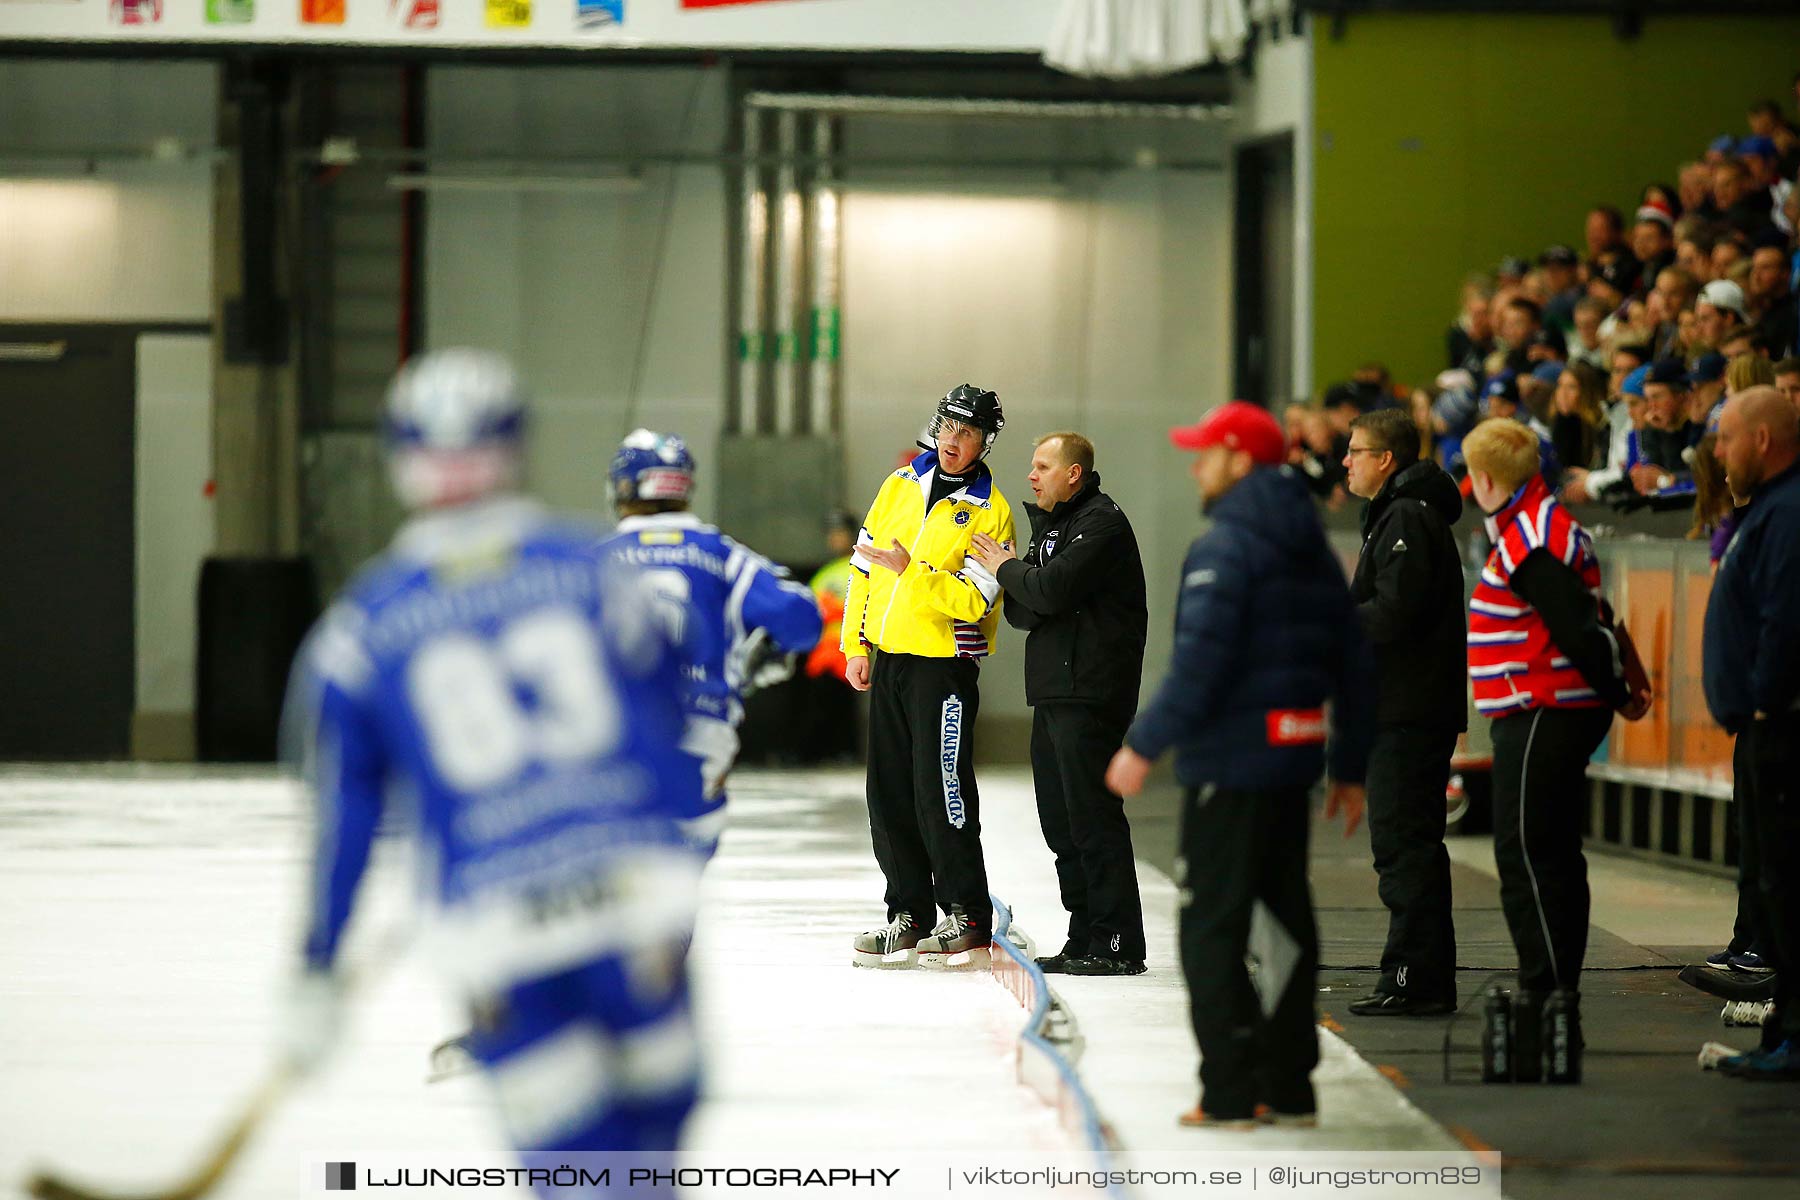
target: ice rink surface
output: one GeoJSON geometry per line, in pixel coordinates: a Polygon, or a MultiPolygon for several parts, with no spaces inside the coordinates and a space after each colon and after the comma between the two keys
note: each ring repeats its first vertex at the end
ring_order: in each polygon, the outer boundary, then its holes
{"type": "MultiPolygon", "coordinates": [[[[283,982],[296,957],[306,824],[298,788],[267,773],[116,768],[11,770],[0,775],[0,1196],[18,1194],[26,1170],[49,1164],[86,1182],[141,1189],[184,1172],[267,1069],[283,982]]],[[[690,1146],[717,1152],[979,1152],[999,1146],[1040,1153],[1084,1152],[1042,1099],[1016,1082],[1012,1056],[1024,1012],[987,974],[855,970],[848,965],[850,936],[883,920],[881,879],[870,854],[860,771],[743,772],[733,780],[733,824],[708,874],[694,958],[707,1061],[706,1101],[690,1128],[690,1146]]],[[[405,944],[410,874],[396,844],[380,852],[347,952],[362,979],[347,1042],[329,1068],[282,1107],[217,1194],[223,1198],[297,1195],[309,1164],[380,1153],[505,1147],[476,1074],[426,1083],[429,1048],[461,1028],[463,1019],[405,944]]],[[[1456,1145],[1338,1039],[1322,1031],[1321,1128],[1240,1135],[1177,1129],[1173,1116],[1194,1102],[1196,1062],[1174,948],[1174,890],[1168,879],[1140,861],[1152,970],[1138,979],[1053,979],[1082,1029],[1079,1072],[1125,1150],[1448,1149],[1456,1145]]],[[[993,888],[1050,950],[1061,942],[1063,916],[1024,775],[983,773],[983,826],[993,888]]]]}

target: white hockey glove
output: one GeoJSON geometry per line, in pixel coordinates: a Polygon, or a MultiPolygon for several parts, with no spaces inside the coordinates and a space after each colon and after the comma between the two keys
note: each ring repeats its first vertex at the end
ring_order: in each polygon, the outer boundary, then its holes
{"type": "Polygon", "coordinates": [[[794,674],[798,655],[784,653],[778,648],[766,630],[757,628],[750,636],[745,647],[743,696],[747,697],[757,692],[785,681],[794,674]]]}
{"type": "Polygon", "coordinates": [[[284,1001],[277,1046],[279,1055],[296,1074],[304,1076],[314,1073],[329,1057],[339,1042],[344,1020],[344,983],[335,973],[305,969],[295,979],[284,1001]]]}

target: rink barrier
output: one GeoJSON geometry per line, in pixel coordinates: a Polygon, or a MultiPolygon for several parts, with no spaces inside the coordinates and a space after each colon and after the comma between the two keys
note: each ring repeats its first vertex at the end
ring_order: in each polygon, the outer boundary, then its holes
{"type": "MultiPolygon", "coordinates": [[[[1066,1051],[1080,1044],[1073,1016],[1052,992],[1042,970],[1037,966],[1022,933],[1014,934],[1010,908],[997,896],[990,894],[994,912],[994,928],[989,972],[1027,1009],[1028,1017],[1017,1038],[1015,1060],[1018,1080],[1056,1109],[1062,1128],[1084,1141],[1103,1169],[1112,1167],[1119,1146],[1110,1128],[1106,1125],[1066,1051]]],[[[1117,1197],[1125,1194],[1115,1185],[1106,1190],[1117,1197]]]]}

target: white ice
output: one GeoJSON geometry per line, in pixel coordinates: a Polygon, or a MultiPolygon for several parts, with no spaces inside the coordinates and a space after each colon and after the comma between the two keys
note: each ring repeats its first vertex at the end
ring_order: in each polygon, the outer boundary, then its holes
{"type": "MultiPolygon", "coordinates": [[[[297,789],[257,772],[114,768],[0,772],[0,1195],[15,1195],[26,1170],[49,1165],[93,1184],[145,1188],[181,1174],[258,1080],[269,1062],[281,985],[296,953],[305,825],[297,789]]],[[[1024,1017],[1011,995],[985,975],[850,968],[850,936],[883,920],[881,880],[869,851],[860,772],[742,772],[733,782],[734,824],[709,872],[694,959],[708,1064],[706,1100],[691,1128],[691,1145],[708,1151],[980,1151],[1000,1144],[1043,1153],[1082,1149],[1045,1103],[1014,1080],[1013,1043],[1024,1017]]],[[[282,1107],[217,1194],[221,1198],[295,1195],[308,1165],[370,1153],[504,1147],[477,1075],[425,1083],[428,1048],[461,1028],[461,1018],[414,956],[392,952],[406,925],[408,880],[402,855],[383,850],[348,951],[367,979],[344,1050],[325,1073],[282,1107]]],[[[1455,1144],[1338,1039],[1323,1033],[1322,1129],[1236,1135],[1177,1129],[1173,1116],[1194,1103],[1196,1063],[1174,944],[1173,886],[1140,861],[1153,966],[1139,979],[1057,979],[1087,1041],[1078,1069],[1126,1149],[1445,1149],[1455,1144]]],[[[1063,919],[1025,775],[993,771],[982,776],[984,838],[993,889],[1015,907],[1019,924],[1046,944],[1060,943],[1063,919]]]]}

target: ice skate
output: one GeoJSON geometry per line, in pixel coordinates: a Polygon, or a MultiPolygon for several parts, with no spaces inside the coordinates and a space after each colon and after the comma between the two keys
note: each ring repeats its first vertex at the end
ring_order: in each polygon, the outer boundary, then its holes
{"type": "Polygon", "coordinates": [[[888,925],[857,935],[853,942],[853,966],[878,969],[902,969],[914,966],[918,958],[916,948],[920,945],[922,933],[909,913],[899,912],[888,925]]]}
{"type": "Polygon", "coordinates": [[[919,965],[926,968],[962,970],[987,970],[991,963],[991,936],[988,929],[971,925],[961,906],[952,906],[949,914],[917,945],[919,965]]]}

